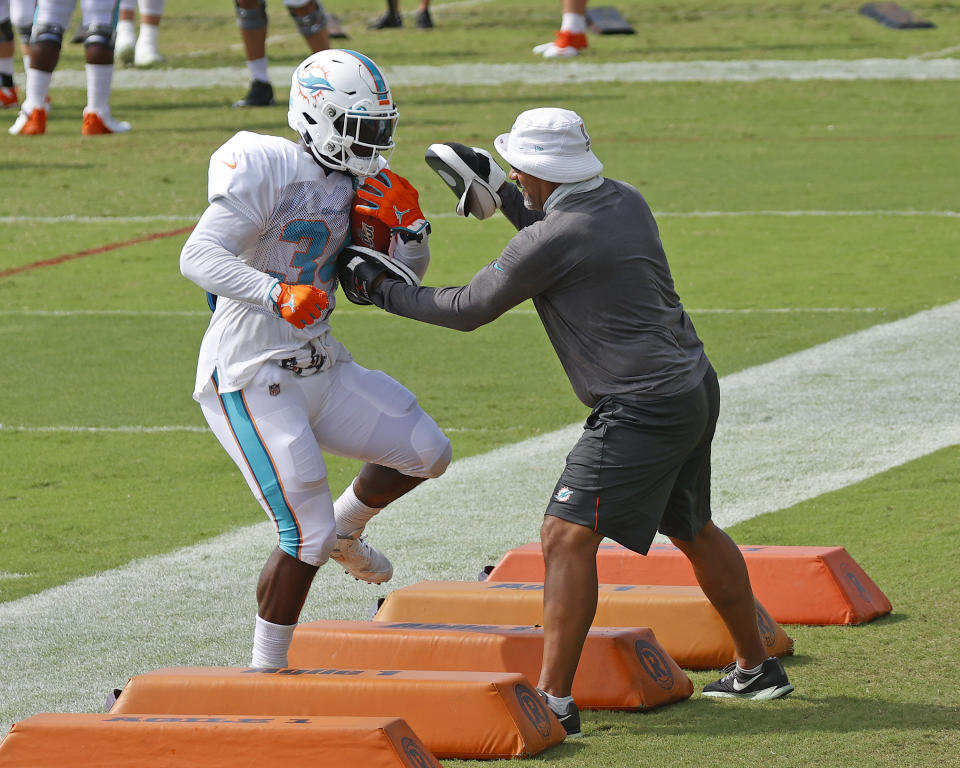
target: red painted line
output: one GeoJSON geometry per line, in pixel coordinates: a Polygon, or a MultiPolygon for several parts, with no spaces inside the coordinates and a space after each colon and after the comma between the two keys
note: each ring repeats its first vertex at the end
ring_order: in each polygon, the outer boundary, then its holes
{"type": "Polygon", "coordinates": [[[104,245],[99,247],[68,254],[0,271],[0,278],[6,277],[23,272],[44,267],[52,266],[85,257],[98,254],[141,243],[164,238],[177,236],[191,232],[195,226],[190,226],[169,231],[154,233],[130,240],[104,245]]]}

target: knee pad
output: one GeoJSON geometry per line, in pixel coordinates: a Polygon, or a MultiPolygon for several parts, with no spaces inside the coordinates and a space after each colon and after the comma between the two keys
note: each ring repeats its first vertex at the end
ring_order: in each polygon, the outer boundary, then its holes
{"type": "Polygon", "coordinates": [[[26,24],[17,26],[17,32],[23,45],[29,44],[31,40],[32,28],[32,24],[26,24]]]}
{"type": "Polygon", "coordinates": [[[62,26],[55,24],[38,24],[33,28],[30,40],[31,44],[36,44],[42,42],[53,43],[59,50],[62,46],[62,41],[65,30],[62,26]]]}
{"type": "Polygon", "coordinates": [[[324,10],[322,4],[315,2],[316,7],[314,10],[302,15],[297,15],[294,8],[288,6],[288,10],[295,23],[299,31],[305,38],[313,35],[321,31],[326,28],[326,19],[324,10]]]}
{"type": "Polygon", "coordinates": [[[112,25],[101,24],[97,23],[92,23],[84,26],[82,31],[84,36],[84,47],[86,48],[92,45],[101,45],[113,49],[114,39],[114,29],[112,25]]]}
{"type": "Polygon", "coordinates": [[[238,27],[241,29],[261,29],[267,26],[268,20],[265,0],[261,0],[258,6],[254,8],[243,8],[235,1],[235,9],[238,27]]]}
{"type": "Polygon", "coordinates": [[[0,24],[0,42],[11,42],[15,39],[14,36],[13,25],[9,19],[4,19],[0,24]]]}

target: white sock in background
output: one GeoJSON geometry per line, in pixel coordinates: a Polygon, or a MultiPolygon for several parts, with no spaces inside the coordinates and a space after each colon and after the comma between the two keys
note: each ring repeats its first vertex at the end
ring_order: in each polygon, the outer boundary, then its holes
{"type": "Polygon", "coordinates": [[[117,22],[115,45],[115,50],[119,51],[133,49],[137,39],[134,20],[122,19],[117,22]]]}
{"type": "Polygon", "coordinates": [[[142,54],[146,52],[156,54],[158,51],[158,35],[159,29],[158,25],[142,23],[140,27],[139,36],[136,42],[136,50],[142,54]]]}
{"type": "Polygon", "coordinates": [[[572,13],[562,13],[562,19],[561,30],[570,32],[574,34],[585,33],[586,29],[586,20],[584,15],[572,13]]]}
{"type": "Polygon", "coordinates": [[[264,82],[269,82],[268,69],[268,62],[266,57],[264,57],[259,59],[246,61],[247,66],[253,80],[258,80],[264,82]]]}

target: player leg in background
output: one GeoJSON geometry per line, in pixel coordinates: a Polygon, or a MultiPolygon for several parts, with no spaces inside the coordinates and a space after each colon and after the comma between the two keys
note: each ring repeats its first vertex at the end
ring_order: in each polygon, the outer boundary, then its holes
{"type": "Polygon", "coordinates": [[[119,0],[118,7],[118,17],[116,29],[114,53],[115,59],[126,65],[132,64],[137,37],[135,21],[135,15],[137,4],[136,0],[119,0]]]}
{"type": "Polygon", "coordinates": [[[158,50],[158,42],[159,28],[165,8],[165,0],[120,0],[116,34],[115,57],[124,63],[142,67],[150,66],[164,61],[158,50]],[[138,36],[134,25],[135,11],[139,5],[140,27],[138,36]]]}
{"type": "MultiPolygon", "coordinates": [[[[399,10],[399,0],[387,0],[387,9],[383,15],[368,25],[368,29],[398,28],[403,26],[402,16],[399,10]]],[[[431,29],[434,25],[429,10],[430,0],[420,0],[416,17],[416,27],[422,29],[431,29]]]]}
{"type": "Polygon", "coordinates": [[[555,40],[549,43],[541,44],[534,47],[532,52],[540,54],[547,58],[566,58],[575,56],[588,47],[586,32],[586,14],[587,0],[562,0],[562,15],[561,28],[556,34],[555,40]]]}
{"type": "Polygon", "coordinates": [[[19,106],[18,92],[13,79],[14,69],[15,35],[9,12],[9,0],[0,0],[0,108],[14,108],[19,106]]]}
{"type": "Polygon", "coordinates": [[[17,32],[20,39],[20,45],[24,71],[30,67],[30,40],[37,7],[36,0],[10,0],[10,15],[12,23],[17,32]]]}
{"type": "Polygon", "coordinates": [[[43,0],[37,6],[36,21],[31,32],[30,63],[26,70],[26,85],[24,97],[18,117],[8,131],[12,135],[40,135],[45,133],[48,108],[48,96],[53,72],[58,62],[64,34],[76,5],[76,0],[43,0]]]}
{"type": "Polygon", "coordinates": [[[82,135],[89,136],[113,134],[127,132],[131,127],[129,122],[116,120],[111,113],[110,100],[114,70],[114,10],[116,0],[81,0],[84,39],[85,67],[87,86],[87,104],[83,111],[82,135]]]}
{"type": "Polygon", "coordinates": [[[422,29],[431,29],[434,25],[429,10],[430,0],[420,0],[416,18],[416,27],[422,29]]]}
{"type": "MultiPolygon", "coordinates": [[[[233,107],[252,107],[269,106],[275,104],[273,88],[269,78],[266,50],[266,41],[268,20],[265,0],[235,0],[236,15],[244,47],[247,67],[251,77],[251,85],[244,98],[234,103],[233,107]]],[[[283,0],[296,25],[313,53],[329,48],[329,36],[326,26],[326,17],[322,4],[314,0],[283,0]]]]}

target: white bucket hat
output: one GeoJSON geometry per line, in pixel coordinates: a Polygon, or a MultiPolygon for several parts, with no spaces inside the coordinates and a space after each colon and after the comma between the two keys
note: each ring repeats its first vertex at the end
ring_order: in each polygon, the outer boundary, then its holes
{"type": "Polygon", "coordinates": [[[584,181],[600,174],[604,166],[591,150],[591,142],[581,117],[573,111],[550,107],[528,110],[519,115],[509,133],[498,136],[494,141],[494,145],[499,154],[515,169],[550,182],[565,183],[584,181]]]}

